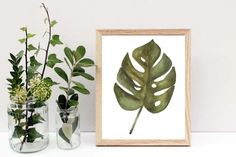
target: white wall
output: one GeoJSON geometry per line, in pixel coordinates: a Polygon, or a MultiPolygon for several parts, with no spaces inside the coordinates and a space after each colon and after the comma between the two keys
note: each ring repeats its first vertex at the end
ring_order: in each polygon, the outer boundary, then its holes
{"type": "MultiPolygon", "coordinates": [[[[69,46],[74,48],[79,43],[86,46],[89,57],[95,59],[95,30],[102,28],[192,28],[192,90],[192,102],[191,106],[192,122],[192,131],[236,131],[236,127],[235,123],[236,117],[235,89],[236,72],[233,67],[236,67],[236,21],[235,17],[236,13],[236,1],[232,0],[164,0],[101,0],[97,1],[93,0],[49,0],[51,1],[42,0],[49,7],[52,18],[57,20],[59,23],[55,28],[54,32],[61,34],[62,40],[69,46]]],[[[0,77],[0,97],[1,101],[0,110],[0,130],[7,130],[7,120],[6,107],[9,102],[6,83],[5,79],[9,76],[10,65],[6,62],[10,52],[16,52],[23,47],[17,41],[22,35],[18,28],[26,24],[32,32],[39,32],[43,33],[45,27],[43,23],[44,15],[43,10],[39,8],[41,1],[31,0],[1,0],[0,7],[0,77]]],[[[85,82],[92,94],[88,96],[81,96],[81,108],[82,130],[90,131],[94,131],[95,127],[95,82],[85,82]]],[[[56,94],[55,92],[49,105],[50,109],[50,128],[54,131],[54,116],[56,104],[55,103],[56,94]]],[[[61,48],[52,51],[58,53],[62,53],[61,48]]],[[[95,75],[95,69],[91,68],[90,72],[95,75]]]]}

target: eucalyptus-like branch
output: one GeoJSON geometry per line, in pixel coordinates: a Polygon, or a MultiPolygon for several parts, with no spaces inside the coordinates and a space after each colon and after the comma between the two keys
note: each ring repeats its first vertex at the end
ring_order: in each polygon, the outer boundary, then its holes
{"type": "Polygon", "coordinates": [[[48,27],[48,43],[47,44],[45,57],[44,62],[43,68],[41,76],[41,80],[44,76],[44,75],[47,63],[48,55],[50,46],[51,38],[51,22],[48,10],[43,2],[42,5],[47,15],[48,27]]]}

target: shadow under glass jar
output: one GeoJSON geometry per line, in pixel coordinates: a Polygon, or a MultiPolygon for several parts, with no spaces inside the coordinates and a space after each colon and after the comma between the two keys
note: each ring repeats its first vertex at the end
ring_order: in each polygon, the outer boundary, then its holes
{"type": "Polygon", "coordinates": [[[24,104],[10,104],[8,107],[8,118],[9,138],[9,142],[12,149],[17,152],[25,153],[36,152],[42,150],[47,147],[49,142],[48,127],[48,106],[44,103],[40,103],[32,101],[28,101],[24,104]]]}
{"type": "Polygon", "coordinates": [[[77,107],[66,109],[61,109],[57,107],[56,123],[57,139],[57,146],[61,149],[73,149],[77,148],[80,144],[80,119],[78,109],[77,107]]]}

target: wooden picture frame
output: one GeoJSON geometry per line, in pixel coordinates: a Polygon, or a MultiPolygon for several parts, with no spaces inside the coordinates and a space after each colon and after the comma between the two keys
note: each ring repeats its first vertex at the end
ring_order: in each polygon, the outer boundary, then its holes
{"type": "MultiPolygon", "coordinates": [[[[96,145],[99,146],[190,146],[190,134],[191,130],[190,121],[190,29],[103,29],[96,31],[96,37],[97,41],[96,50],[97,48],[96,59],[97,68],[96,75],[96,145]],[[126,116],[116,116],[119,114],[115,110],[109,111],[107,107],[115,106],[112,108],[120,108],[120,112],[127,114],[138,111],[124,111],[119,105],[119,98],[116,97],[117,101],[111,99],[118,95],[112,93],[115,87],[107,87],[112,78],[119,77],[111,75],[115,71],[118,73],[117,67],[114,68],[116,60],[121,64],[119,57],[114,57],[120,53],[123,57],[128,50],[122,47],[128,47],[135,44],[138,46],[132,47],[128,53],[131,59],[132,57],[132,51],[141,44],[136,44],[139,40],[141,41],[150,38],[156,38],[151,41],[163,43],[164,47],[169,44],[165,51],[168,51],[170,46],[169,52],[163,52],[169,55],[177,56],[175,54],[180,52],[184,54],[178,54],[177,57],[172,57],[173,67],[175,63],[181,66],[176,67],[176,81],[174,85],[176,91],[173,92],[172,99],[174,99],[175,94],[178,95],[178,99],[181,99],[183,103],[179,101],[171,100],[168,102],[169,104],[161,115],[157,116],[148,112],[147,113],[150,117],[144,120],[151,123],[145,123],[146,126],[150,127],[160,125],[160,137],[156,134],[159,130],[155,130],[142,128],[140,123],[136,131],[137,135],[130,130],[133,137],[126,135],[123,136],[123,132],[126,125],[126,122],[131,118],[121,119],[126,116]],[[170,109],[177,106],[183,110],[175,110],[176,113],[180,113],[175,117],[171,117],[167,124],[161,122],[155,123],[162,115],[164,117],[167,112],[174,113],[170,109]],[[173,135],[174,139],[171,134],[175,134],[175,129],[170,129],[172,128],[180,129],[179,134],[173,135]],[[174,120],[179,118],[177,117],[181,117],[179,121],[175,123],[182,125],[175,126],[174,120]],[[176,52],[170,48],[175,46],[178,47],[176,52]],[[154,116],[157,120],[153,122],[151,121],[154,116]],[[181,82],[184,84],[176,84],[181,82]],[[172,105],[169,110],[167,108],[172,105]],[[112,61],[107,62],[108,59],[112,61]],[[112,45],[114,45],[114,50],[112,46],[112,45]],[[178,94],[174,93],[178,91],[178,94]],[[110,94],[114,94],[111,97],[110,94]],[[182,58],[178,56],[183,56],[182,58]],[[166,130],[162,128],[167,128],[166,130]],[[138,133],[140,131],[140,136],[138,133]]],[[[114,83],[118,80],[112,80],[114,83]]],[[[149,61],[144,60],[144,63],[149,61]]]]}

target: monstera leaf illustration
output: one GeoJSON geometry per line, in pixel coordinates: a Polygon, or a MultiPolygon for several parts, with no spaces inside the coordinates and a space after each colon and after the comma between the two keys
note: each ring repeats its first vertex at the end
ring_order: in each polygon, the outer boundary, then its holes
{"type": "Polygon", "coordinates": [[[165,53],[161,54],[161,50],[159,46],[152,40],[144,45],[135,49],[132,54],[132,56],[137,63],[144,69],[144,72],[139,71],[133,66],[128,53],[127,53],[122,62],[122,64],[117,75],[117,81],[119,82],[114,84],[114,91],[118,102],[121,107],[125,110],[131,111],[138,110],[138,112],[131,129],[129,133],[132,134],[134,128],[141,112],[144,106],[150,113],[158,113],[164,110],[168,105],[170,101],[175,87],[176,77],[175,67],[172,67],[172,63],[169,57],[165,53]],[[155,62],[159,59],[158,63],[155,62]],[[159,81],[155,81],[159,78],[159,81]]]}

